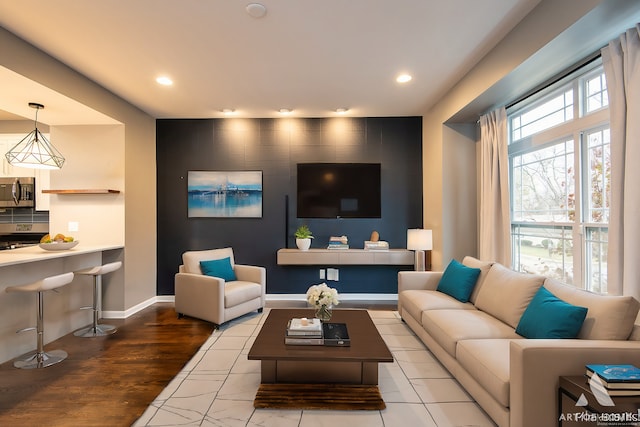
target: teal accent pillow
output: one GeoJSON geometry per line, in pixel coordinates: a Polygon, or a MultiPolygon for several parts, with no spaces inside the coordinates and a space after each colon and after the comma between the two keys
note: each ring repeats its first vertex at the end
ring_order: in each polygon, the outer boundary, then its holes
{"type": "Polygon", "coordinates": [[[452,260],[444,271],[436,290],[445,293],[462,302],[468,302],[471,294],[475,286],[481,270],[478,268],[472,268],[464,265],[455,260],[452,260]]]}
{"type": "Polygon", "coordinates": [[[535,295],[525,310],[520,320],[516,329],[516,333],[527,338],[537,339],[548,338],[573,338],[577,337],[585,319],[588,309],[584,307],[575,306],[564,301],[558,298],[548,290],[542,286],[535,295]]]}
{"type": "Polygon", "coordinates": [[[233,281],[237,280],[235,273],[231,265],[230,257],[226,258],[206,261],[200,261],[200,266],[203,274],[206,275],[221,278],[227,281],[233,281]]]}

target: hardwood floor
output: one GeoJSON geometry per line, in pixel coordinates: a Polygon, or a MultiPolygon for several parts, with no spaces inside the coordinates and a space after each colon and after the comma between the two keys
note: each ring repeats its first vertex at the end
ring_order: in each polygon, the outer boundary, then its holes
{"type": "MultiPolygon", "coordinates": [[[[13,368],[13,360],[0,365],[0,425],[13,427],[52,426],[112,427],[129,426],[142,415],[148,406],[192,357],[214,330],[214,324],[188,317],[178,319],[172,303],[158,303],[124,320],[107,319],[103,322],[118,326],[118,331],[109,337],[81,338],[69,334],[45,346],[45,350],[63,349],[69,354],[68,358],[58,364],[42,369],[28,370],[13,368]]],[[[351,301],[341,304],[339,308],[361,308],[385,310],[396,310],[396,304],[391,302],[351,301]]],[[[267,306],[272,308],[306,306],[305,301],[270,301],[267,306]]]]}
{"type": "Polygon", "coordinates": [[[82,338],[69,334],[46,346],[45,349],[63,349],[69,354],[68,358],[56,365],[42,369],[25,370],[14,368],[12,361],[0,365],[0,426],[110,426],[130,426],[190,359],[211,334],[214,328],[213,324],[188,317],[177,319],[172,303],[158,303],[124,320],[108,319],[105,323],[114,324],[120,329],[114,334],[106,337],[82,338]]]}

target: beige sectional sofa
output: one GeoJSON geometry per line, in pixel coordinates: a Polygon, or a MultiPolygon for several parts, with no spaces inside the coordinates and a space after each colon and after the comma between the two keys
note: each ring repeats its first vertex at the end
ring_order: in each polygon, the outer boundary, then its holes
{"type": "Polygon", "coordinates": [[[398,276],[398,311],[406,323],[485,411],[500,427],[528,427],[555,426],[558,422],[557,393],[559,376],[584,374],[588,363],[606,364],[627,363],[640,365],[640,326],[634,324],[640,307],[640,303],[632,297],[597,295],[544,277],[516,272],[497,263],[484,262],[472,257],[465,257],[461,264],[468,267],[479,268],[480,272],[468,302],[462,302],[437,289],[443,272],[402,271],[398,276]],[[522,315],[541,286],[565,302],[588,309],[576,339],[528,339],[516,333],[522,315]]]}

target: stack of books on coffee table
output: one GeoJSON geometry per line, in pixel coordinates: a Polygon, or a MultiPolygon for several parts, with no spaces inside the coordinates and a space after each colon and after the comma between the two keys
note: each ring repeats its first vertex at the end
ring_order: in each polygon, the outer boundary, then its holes
{"type": "Polygon", "coordinates": [[[294,345],[324,345],[322,322],[316,318],[309,319],[305,318],[293,318],[288,323],[285,338],[285,344],[294,345]]]}
{"type": "Polygon", "coordinates": [[[590,379],[589,384],[593,391],[594,388],[611,396],[633,396],[640,395],[640,368],[633,365],[610,365],[592,364],[586,366],[586,374],[590,379]]]}

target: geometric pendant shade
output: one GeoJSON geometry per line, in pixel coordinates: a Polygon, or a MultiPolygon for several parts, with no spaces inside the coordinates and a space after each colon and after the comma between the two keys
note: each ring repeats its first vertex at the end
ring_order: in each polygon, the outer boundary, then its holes
{"type": "Polygon", "coordinates": [[[16,145],[7,152],[5,156],[10,164],[14,166],[43,169],[60,169],[63,165],[65,160],[61,153],[51,144],[37,128],[37,111],[45,107],[41,104],[35,103],[29,103],[29,106],[36,109],[35,129],[26,136],[16,145]]]}

